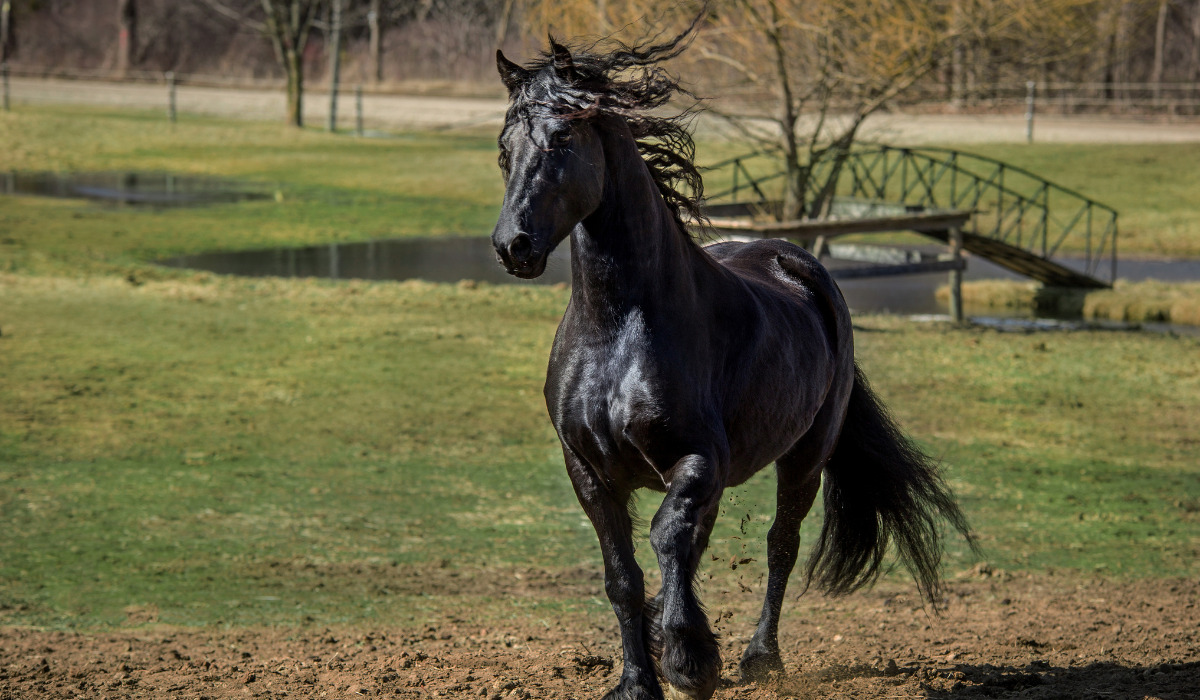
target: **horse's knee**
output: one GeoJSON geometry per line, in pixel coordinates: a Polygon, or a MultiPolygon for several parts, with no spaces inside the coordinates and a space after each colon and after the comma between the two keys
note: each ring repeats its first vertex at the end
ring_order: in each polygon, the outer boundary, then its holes
{"type": "Polygon", "coordinates": [[[634,607],[640,608],[644,601],[644,583],[639,578],[627,575],[606,575],[604,584],[607,597],[616,607],[633,612],[634,607]]]}
{"type": "Polygon", "coordinates": [[[670,520],[656,520],[652,526],[649,538],[651,546],[658,557],[674,558],[680,554],[680,550],[691,541],[694,526],[673,514],[670,520]]]}

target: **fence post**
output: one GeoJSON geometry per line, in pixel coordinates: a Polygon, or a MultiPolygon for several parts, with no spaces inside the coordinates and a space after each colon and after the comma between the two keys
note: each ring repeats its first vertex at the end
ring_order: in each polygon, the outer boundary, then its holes
{"type": "Polygon", "coordinates": [[[0,64],[0,73],[2,73],[3,111],[7,112],[10,111],[10,69],[8,63],[0,64]]]}
{"type": "Polygon", "coordinates": [[[177,115],[176,102],[176,85],[175,74],[172,70],[165,73],[168,90],[168,118],[170,123],[175,124],[177,115]]]}
{"type": "Polygon", "coordinates": [[[961,323],[965,320],[962,295],[962,284],[963,272],[960,266],[963,262],[962,250],[963,240],[961,228],[957,226],[949,230],[949,237],[951,259],[957,266],[949,272],[950,312],[951,320],[955,323],[961,323]]]}
{"type": "Polygon", "coordinates": [[[361,138],[364,135],[363,120],[363,90],[362,85],[357,85],[355,89],[356,123],[356,135],[361,138]]]}
{"type": "Polygon", "coordinates": [[[1036,83],[1033,81],[1027,81],[1026,86],[1027,90],[1026,99],[1026,111],[1025,115],[1026,125],[1026,139],[1027,143],[1033,143],[1034,110],[1035,106],[1035,95],[1036,83]]]}

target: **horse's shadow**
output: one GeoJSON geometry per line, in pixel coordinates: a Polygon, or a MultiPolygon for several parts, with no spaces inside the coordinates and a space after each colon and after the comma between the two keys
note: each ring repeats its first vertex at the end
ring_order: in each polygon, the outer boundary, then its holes
{"type": "Polygon", "coordinates": [[[953,671],[962,674],[959,687],[930,688],[928,698],[986,697],[1083,698],[1139,698],[1152,697],[1167,700],[1196,698],[1200,691],[1200,662],[1176,664],[1129,665],[1113,662],[1095,662],[1080,666],[1055,666],[1043,661],[1035,661],[1023,667],[984,665],[958,665],[953,671]]]}
{"type": "MultiPolygon", "coordinates": [[[[1022,667],[985,664],[931,667],[915,665],[905,667],[879,668],[865,665],[836,666],[812,672],[773,678],[771,683],[782,697],[806,698],[820,696],[820,686],[829,682],[863,678],[894,678],[902,682],[919,684],[924,697],[933,699],[950,698],[1049,698],[1111,700],[1153,698],[1157,700],[1193,700],[1200,697],[1200,662],[1136,665],[1111,662],[1096,662],[1081,666],[1055,666],[1043,661],[1035,661],[1022,667]]],[[[727,682],[726,687],[741,685],[727,682]]]]}

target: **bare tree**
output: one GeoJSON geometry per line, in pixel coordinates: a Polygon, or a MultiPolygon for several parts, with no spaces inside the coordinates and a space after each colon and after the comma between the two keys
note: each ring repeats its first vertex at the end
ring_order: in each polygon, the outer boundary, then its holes
{"type": "Polygon", "coordinates": [[[231,0],[199,0],[215,12],[242,25],[263,33],[271,43],[278,63],[285,73],[287,97],[287,122],[298,127],[303,126],[304,50],[322,8],[326,0],[259,0],[257,9],[251,3],[243,1],[234,5],[231,0]]]}
{"type": "Polygon", "coordinates": [[[825,216],[840,169],[865,119],[926,76],[950,46],[950,8],[944,3],[927,0],[727,0],[716,8],[712,27],[697,40],[700,56],[729,81],[720,92],[740,94],[740,103],[749,107],[735,112],[721,105],[713,108],[749,140],[779,151],[786,176],[780,217],[784,219],[825,216]],[[814,182],[816,163],[829,163],[821,182],[814,182]],[[765,120],[771,129],[757,128],[765,120]]]}

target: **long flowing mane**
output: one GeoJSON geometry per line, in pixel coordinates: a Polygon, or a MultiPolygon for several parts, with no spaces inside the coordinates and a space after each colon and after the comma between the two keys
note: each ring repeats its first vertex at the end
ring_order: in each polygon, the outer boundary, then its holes
{"type": "MultiPolygon", "coordinates": [[[[665,105],[677,94],[696,97],[660,64],[681,54],[695,35],[700,21],[698,17],[686,30],[668,40],[659,42],[657,37],[631,45],[609,38],[586,44],[559,45],[551,36],[551,49],[523,68],[531,74],[549,75],[549,99],[542,95],[537,100],[529,95],[529,81],[513,92],[514,107],[506,118],[506,128],[526,108],[551,109],[559,118],[580,119],[603,113],[624,118],[634,136],[639,152],[681,232],[688,236],[684,216],[695,222],[706,221],[702,211],[703,179],[694,162],[695,146],[689,127],[697,108],[693,106],[673,115],[654,114],[653,110],[665,105]]],[[[501,150],[500,166],[507,172],[506,154],[501,150]]]]}

